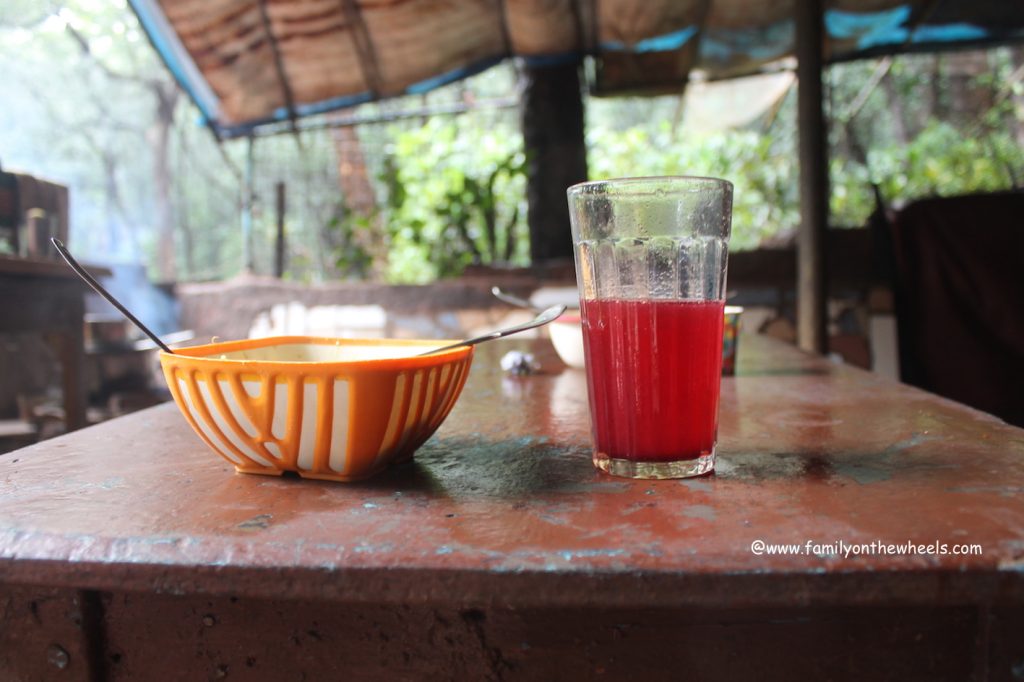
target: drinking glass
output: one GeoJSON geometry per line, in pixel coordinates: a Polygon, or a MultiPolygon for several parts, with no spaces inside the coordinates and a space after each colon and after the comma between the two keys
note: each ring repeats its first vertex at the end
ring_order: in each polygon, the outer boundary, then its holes
{"type": "Polygon", "coordinates": [[[728,241],[731,227],[732,184],[724,180],[698,177],[624,178],[570,186],[568,194],[581,306],[587,378],[594,444],[593,464],[612,475],[636,478],[683,478],[712,472],[715,461],[722,359],[723,319],[728,241]]]}

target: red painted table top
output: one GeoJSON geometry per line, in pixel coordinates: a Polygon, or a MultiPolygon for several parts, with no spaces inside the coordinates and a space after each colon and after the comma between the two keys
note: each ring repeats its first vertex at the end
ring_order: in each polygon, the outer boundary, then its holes
{"type": "Polygon", "coordinates": [[[1024,603],[1024,433],[989,416],[872,374],[819,359],[763,337],[741,339],[739,377],[723,379],[718,473],[684,481],[634,481],[609,477],[591,467],[585,375],[561,366],[546,341],[501,341],[481,346],[465,391],[451,416],[411,464],[364,483],[346,484],[240,475],[206,449],[171,403],[0,456],[0,578],[3,582],[149,591],[385,602],[473,602],[533,605],[728,606],[909,603],[1024,603]],[[982,555],[885,554],[840,556],[823,545],[845,543],[981,545],[982,555]],[[497,363],[508,349],[526,347],[536,351],[547,373],[525,378],[506,378],[497,363]],[[798,545],[799,555],[754,554],[754,541],[798,545]]]}

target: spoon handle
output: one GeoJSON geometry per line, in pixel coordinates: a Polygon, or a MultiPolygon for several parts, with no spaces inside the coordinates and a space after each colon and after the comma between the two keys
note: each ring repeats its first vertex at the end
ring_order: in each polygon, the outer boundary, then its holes
{"type": "Polygon", "coordinates": [[[493,296],[505,303],[515,306],[530,310],[535,313],[541,313],[542,309],[534,305],[529,301],[523,298],[507,293],[497,286],[493,286],[491,290],[493,296]]]}
{"type": "Polygon", "coordinates": [[[544,310],[536,317],[524,323],[495,331],[476,337],[438,348],[419,354],[420,356],[424,356],[464,346],[470,346],[518,333],[548,324],[564,313],[566,309],[566,305],[556,305],[544,310]]]}
{"type": "Polygon", "coordinates": [[[141,322],[82,267],[70,253],[60,239],[51,238],[51,242],[66,262],[84,282],[109,302],[131,322],[151,339],[162,350],[170,354],[174,354],[173,350],[164,343],[155,333],[150,330],[141,322]]]}

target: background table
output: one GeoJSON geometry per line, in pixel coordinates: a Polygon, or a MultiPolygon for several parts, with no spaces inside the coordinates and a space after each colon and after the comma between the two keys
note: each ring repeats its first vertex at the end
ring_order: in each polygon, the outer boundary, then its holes
{"type": "MultiPolygon", "coordinates": [[[[61,365],[63,400],[66,427],[69,432],[86,425],[86,400],[83,376],[84,352],[83,334],[85,286],[70,268],[58,261],[17,258],[0,255],[0,329],[0,333],[15,332],[41,332],[54,347],[61,365]]],[[[89,270],[96,276],[109,275],[109,269],[90,266],[89,270]]]]}
{"type": "Polygon", "coordinates": [[[633,481],[609,477],[591,468],[584,374],[563,368],[545,342],[532,342],[548,373],[509,379],[496,368],[501,354],[531,342],[498,342],[480,347],[467,388],[450,418],[410,465],[364,483],[344,484],[237,475],[204,447],[172,405],[164,405],[0,457],[0,578],[6,625],[0,633],[0,679],[183,679],[796,679],[1017,679],[1024,666],[1024,432],[968,408],[760,337],[744,337],[740,345],[740,376],[723,380],[720,463],[716,475],[683,481],[633,481]],[[757,555],[750,550],[756,539],[771,543],[964,543],[981,545],[982,555],[757,555]]]}

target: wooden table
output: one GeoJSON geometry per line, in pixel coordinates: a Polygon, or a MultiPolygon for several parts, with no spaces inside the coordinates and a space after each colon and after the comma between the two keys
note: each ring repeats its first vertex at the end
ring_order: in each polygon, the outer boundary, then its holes
{"type": "Polygon", "coordinates": [[[562,368],[545,342],[512,341],[481,346],[465,393],[437,436],[419,452],[414,463],[358,485],[236,475],[206,449],[170,403],[0,457],[0,579],[6,621],[0,635],[0,679],[280,680],[395,679],[739,679],[1019,680],[1024,666],[1024,431],[933,395],[809,355],[759,336],[741,339],[739,377],[723,380],[720,463],[716,475],[683,481],[634,481],[607,477],[590,466],[588,414],[583,373],[562,368]],[[983,554],[851,554],[802,548],[840,542],[979,544],[983,554]],[[502,352],[531,343],[549,373],[508,379],[496,368],[502,352]],[[798,554],[755,554],[758,541],[796,545],[798,554]]]}
{"type": "MultiPolygon", "coordinates": [[[[65,264],[57,261],[16,258],[0,255],[0,333],[21,332],[41,332],[53,346],[61,364],[63,400],[66,428],[70,431],[83,427],[86,423],[86,399],[83,375],[84,357],[83,327],[85,286],[65,264]]],[[[110,273],[104,268],[89,267],[90,271],[97,276],[110,273]]]]}

